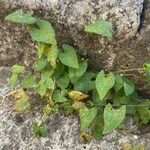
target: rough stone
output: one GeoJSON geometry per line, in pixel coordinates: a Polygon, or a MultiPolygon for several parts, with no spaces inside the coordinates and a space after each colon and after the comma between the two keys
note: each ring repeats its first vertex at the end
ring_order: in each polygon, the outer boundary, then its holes
{"type": "MultiPolygon", "coordinates": [[[[35,11],[35,15],[46,19],[51,22],[56,31],[58,42],[60,46],[63,43],[67,43],[73,45],[76,49],[79,54],[89,59],[90,68],[99,70],[102,68],[106,70],[113,71],[124,69],[135,68],[141,67],[144,62],[149,62],[150,58],[150,47],[149,43],[150,39],[148,35],[150,31],[149,24],[150,17],[149,16],[149,10],[150,0],[106,0],[105,1],[99,0],[43,0],[24,0],[20,1],[16,0],[0,0],[0,61],[0,66],[11,66],[15,63],[23,63],[28,66],[29,66],[34,59],[35,53],[35,46],[26,33],[26,27],[10,23],[4,21],[4,17],[9,13],[18,8],[28,9],[32,9],[35,11]],[[114,30],[114,37],[111,39],[102,38],[96,35],[92,34],[88,34],[83,31],[85,25],[97,19],[98,18],[102,18],[112,22],[114,30]],[[144,10],[143,7],[143,1],[144,1],[144,10]]],[[[132,74],[131,78],[133,78],[138,85],[138,89],[143,92],[146,98],[150,93],[149,87],[146,83],[142,72],[135,71],[128,74],[132,74]]]]}
{"type": "Polygon", "coordinates": [[[79,131],[78,120],[77,116],[73,115],[69,117],[59,114],[54,115],[49,118],[43,120],[41,112],[40,114],[39,105],[35,106],[30,112],[19,114],[13,111],[12,107],[14,102],[14,100],[10,98],[3,98],[10,90],[10,89],[7,83],[10,72],[10,67],[0,67],[0,150],[120,150],[123,144],[130,143],[134,145],[141,144],[145,146],[145,150],[150,150],[150,136],[149,127],[146,132],[138,131],[137,127],[132,120],[128,120],[127,127],[129,132],[116,130],[109,134],[105,136],[100,140],[92,140],[90,143],[80,144],[78,140],[79,131]],[[42,120],[44,121],[48,129],[48,137],[39,139],[35,138],[32,133],[31,128],[33,122],[38,120],[42,120]]]}

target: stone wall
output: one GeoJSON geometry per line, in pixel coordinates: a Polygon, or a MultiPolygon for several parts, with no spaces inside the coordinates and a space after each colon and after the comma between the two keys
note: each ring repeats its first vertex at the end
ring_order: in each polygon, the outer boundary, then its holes
{"type": "MultiPolygon", "coordinates": [[[[0,66],[11,66],[17,62],[22,62],[26,64],[26,65],[30,65],[31,61],[34,60],[35,52],[35,46],[26,33],[26,28],[19,25],[14,24],[4,21],[4,17],[9,13],[18,8],[29,9],[33,9],[36,15],[40,17],[44,18],[51,22],[56,31],[57,37],[59,44],[66,43],[73,45],[76,49],[78,53],[84,57],[89,58],[90,68],[99,70],[102,68],[106,70],[113,71],[122,69],[135,68],[139,68],[144,62],[148,62],[150,59],[150,48],[149,44],[150,39],[148,33],[150,32],[149,23],[150,18],[149,14],[149,10],[150,0],[145,0],[144,10],[143,7],[143,0],[74,0],[24,0],[20,1],[14,0],[0,0],[0,66]],[[88,34],[83,31],[85,25],[97,19],[98,18],[102,18],[112,22],[114,31],[114,37],[111,39],[102,38],[94,34],[88,34]]],[[[139,89],[147,92],[149,88],[141,79],[141,74],[138,72],[131,72],[133,78],[139,87],[139,89]]]]}

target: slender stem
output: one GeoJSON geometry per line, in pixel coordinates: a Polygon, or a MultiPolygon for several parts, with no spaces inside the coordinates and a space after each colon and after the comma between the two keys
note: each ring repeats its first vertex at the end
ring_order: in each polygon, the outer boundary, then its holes
{"type": "Polygon", "coordinates": [[[135,68],[131,69],[121,70],[119,70],[112,73],[123,73],[135,71],[144,71],[144,68],[135,68]]]}

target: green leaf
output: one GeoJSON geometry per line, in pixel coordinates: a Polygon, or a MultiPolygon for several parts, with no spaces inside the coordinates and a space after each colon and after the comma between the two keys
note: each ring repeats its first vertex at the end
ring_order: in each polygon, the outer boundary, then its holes
{"type": "Polygon", "coordinates": [[[53,74],[54,73],[54,69],[52,68],[45,68],[47,69],[43,69],[41,72],[41,80],[43,83],[49,79],[53,74]]]}
{"type": "Polygon", "coordinates": [[[45,82],[44,84],[46,88],[54,90],[55,86],[55,83],[52,78],[48,78],[45,82]]]}
{"type": "Polygon", "coordinates": [[[100,107],[105,105],[107,99],[112,99],[110,98],[109,98],[111,94],[108,92],[106,96],[105,96],[103,100],[100,100],[98,92],[95,90],[94,89],[92,97],[94,106],[99,108],[100,107]]]}
{"type": "Polygon", "coordinates": [[[31,75],[26,75],[23,80],[22,83],[22,87],[24,88],[28,88],[26,89],[31,88],[32,88],[36,86],[36,77],[31,75]]]}
{"type": "Polygon", "coordinates": [[[80,130],[83,131],[86,129],[87,129],[94,119],[97,113],[97,108],[93,107],[94,108],[89,109],[86,107],[81,107],[80,111],[79,112],[80,122],[81,120],[80,130]]]}
{"type": "Polygon", "coordinates": [[[79,68],[78,69],[70,68],[69,69],[69,77],[71,82],[74,83],[84,74],[87,69],[87,60],[83,60],[79,61],[79,68]]]}
{"type": "Polygon", "coordinates": [[[18,75],[19,74],[13,73],[10,78],[9,80],[9,84],[13,87],[11,88],[15,88],[17,83],[18,75]]]}
{"type": "Polygon", "coordinates": [[[123,85],[125,94],[128,96],[134,92],[135,88],[135,87],[134,83],[130,80],[124,77],[123,79],[124,81],[123,85]]]}
{"type": "Polygon", "coordinates": [[[45,68],[46,68],[46,67],[48,64],[48,62],[46,58],[41,58],[37,60],[36,60],[35,64],[33,66],[35,69],[40,71],[41,70],[45,68]]]}
{"type": "Polygon", "coordinates": [[[47,55],[48,62],[50,62],[51,66],[54,68],[56,68],[57,57],[58,53],[58,47],[56,45],[52,45],[49,49],[49,51],[47,55]]]}
{"type": "Polygon", "coordinates": [[[62,104],[62,106],[64,110],[67,115],[71,114],[74,110],[71,104],[69,103],[71,102],[66,102],[62,104]]]}
{"type": "Polygon", "coordinates": [[[25,67],[20,65],[17,65],[17,64],[13,66],[12,69],[12,73],[17,73],[15,74],[23,73],[25,71],[25,67]]]}
{"type": "Polygon", "coordinates": [[[106,105],[106,106],[104,110],[104,127],[103,134],[106,134],[112,131],[120,125],[123,121],[125,117],[126,111],[126,106],[121,106],[120,108],[116,109],[113,108],[111,104],[110,104],[106,105]]]}
{"type": "Polygon", "coordinates": [[[53,94],[52,99],[57,103],[62,103],[68,101],[68,100],[63,94],[62,95],[60,90],[59,90],[55,90],[53,94]]]}
{"type": "Polygon", "coordinates": [[[54,72],[54,75],[53,75],[56,80],[61,77],[64,73],[65,68],[63,64],[59,62],[58,62],[54,72]]]}
{"type": "Polygon", "coordinates": [[[65,74],[56,81],[58,86],[62,89],[66,89],[68,87],[69,83],[69,75],[67,73],[65,74]]]}
{"type": "Polygon", "coordinates": [[[37,41],[38,42],[42,42],[48,44],[56,45],[57,43],[55,38],[55,34],[54,30],[49,22],[45,20],[38,19],[36,22],[36,23],[38,27],[39,28],[31,27],[30,27],[28,31],[33,40],[37,41]]]}
{"type": "Polygon", "coordinates": [[[145,101],[140,104],[139,105],[137,109],[138,115],[138,117],[141,119],[139,119],[141,124],[148,124],[150,121],[150,100],[147,100],[145,101]]]}
{"type": "Polygon", "coordinates": [[[145,71],[148,81],[150,81],[150,63],[145,63],[144,66],[145,71]]]}
{"type": "Polygon", "coordinates": [[[123,86],[123,80],[121,76],[119,75],[115,75],[115,85],[114,86],[115,92],[118,92],[123,86]]]}
{"type": "Polygon", "coordinates": [[[98,113],[97,114],[94,120],[93,119],[92,130],[94,138],[98,140],[98,139],[102,138],[103,132],[104,123],[103,122],[103,118],[102,114],[98,113]]]}
{"type": "Polygon", "coordinates": [[[40,96],[44,96],[46,93],[46,87],[43,83],[39,83],[36,88],[35,87],[36,92],[40,94],[40,96]]]}
{"type": "Polygon", "coordinates": [[[27,13],[25,13],[21,10],[23,9],[18,9],[20,10],[15,10],[17,11],[13,12],[5,17],[5,20],[11,21],[17,23],[26,24],[30,24],[28,25],[33,24],[36,22],[36,18],[32,17],[33,13],[33,11],[27,11],[27,13]]]}
{"type": "Polygon", "coordinates": [[[112,36],[113,31],[112,26],[113,25],[109,22],[101,19],[96,20],[94,23],[93,23],[89,25],[86,25],[85,27],[85,31],[88,32],[95,33],[99,35],[103,35],[101,36],[111,38],[112,36]]]}
{"type": "Polygon", "coordinates": [[[45,116],[49,116],[52,110],[52,108],[51,107],[47,105],[48,106],[44,106],[43,108],[43,112],[45,116]]]}
{"type": "Polygon", "coordinates": [[[63,50],[60,50],[58,54],[58,57],[59,59],[63,64],[72,68],[78,69],[79,67],[77,55],[73,47],[69,45],[65,44],[63,46],[63,50]]]}
{"type": "Polygon", "coordinates": [[[12,72],[11,70],[12,73],[9,81],[10,85],[14,88],[15,87],[17,83],[18,75],[19,73],[23,73],[25,71],[25,67],[24,66],[16,65],[18,64],[14,65],[12,68],[12,72]]]}
{"type": "Polygon", "coordinates": [[[46,137],[48,132],[47,129],[43,123],[41,122],[37,123],[39,122],[35,122],[32,126],[32,129],[35,136],[39,138],[42,137],[46,137]]]}
{"type": "Polygon", "coordinates": [[[92,90],[95,89],[95,81],[92,79],[95,79],[96,74],[91,72],[85,72],[85,73],[74,85],[74,90],[83,92],[87,92],[92,90]]]}
{"type": "Polygon", "coordinates": [[[115,82],[115,78],[113,74],[114,73],[110,73],[106,75],[105,74],[103,70],[97,75],[96,82],[96,88],[98,92],[100,100],[103,100],[106,95],[110,89],[114,86],[115,82]]]}

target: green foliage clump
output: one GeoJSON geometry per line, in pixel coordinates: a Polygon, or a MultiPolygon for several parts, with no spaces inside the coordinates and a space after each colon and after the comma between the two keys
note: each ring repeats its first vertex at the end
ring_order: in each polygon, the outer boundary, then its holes
{"type": "MultiPolygon", "coordinates": [[[[37,58],[35,62],[32,66],[33,72],[27,72],[21,82],[22,88],[15,93],[16,102],[14,107],[16,111],[20,112],[30,108],[28,91],[33,90],[43,98],[46,102],[46,105],[42,107],[44,116],[48,116],[62,110],[68,115],[76,111],[79,114],[81,135],[88,139],[87,129],[91,127],[92,134],[95,138],[99,138],[117,128],[124,120],[126,114],[138,115],[141,123],[145,124],[150,122],[150,102],[149,100],[142,102],[139,99],[135,90],[135,86],[133,82],[126,78],[124,74],[114,73],[110,72],[106,74],[102,69],[99,73],[87,70],[88,64],[87,60],[79,57],[75,49],[71,45],[63,44],[62,47],[58,47],[55,35],[55,31],[49,22],[38,18],[32,17],[33,13],[31,10],[25,13],[22,10],[18,10],[6,16],[6,20],[28,25],[28,32],[31,37],[37,44],[37,58]]],[[[113,32],[111,23],[103,20],[98,20],[93,23],[85,27],[85,31],[95,33],[109,38],[112,37],[113,32]]],[[[15,85],[16,87],[18,75],[25,72],[25,67],[18,65],[14,65],[12,68],[12,74],[10,79],[10,83],[14,89],[15,85]]],[[[43,124],[35,123],[33,126],[33,132],[38,137],[46,136],[47,131],[43,124]]],[[[143,69],[146,73],[148,80],[150,77],[150,63],[145,64],[143,69]]]]}

